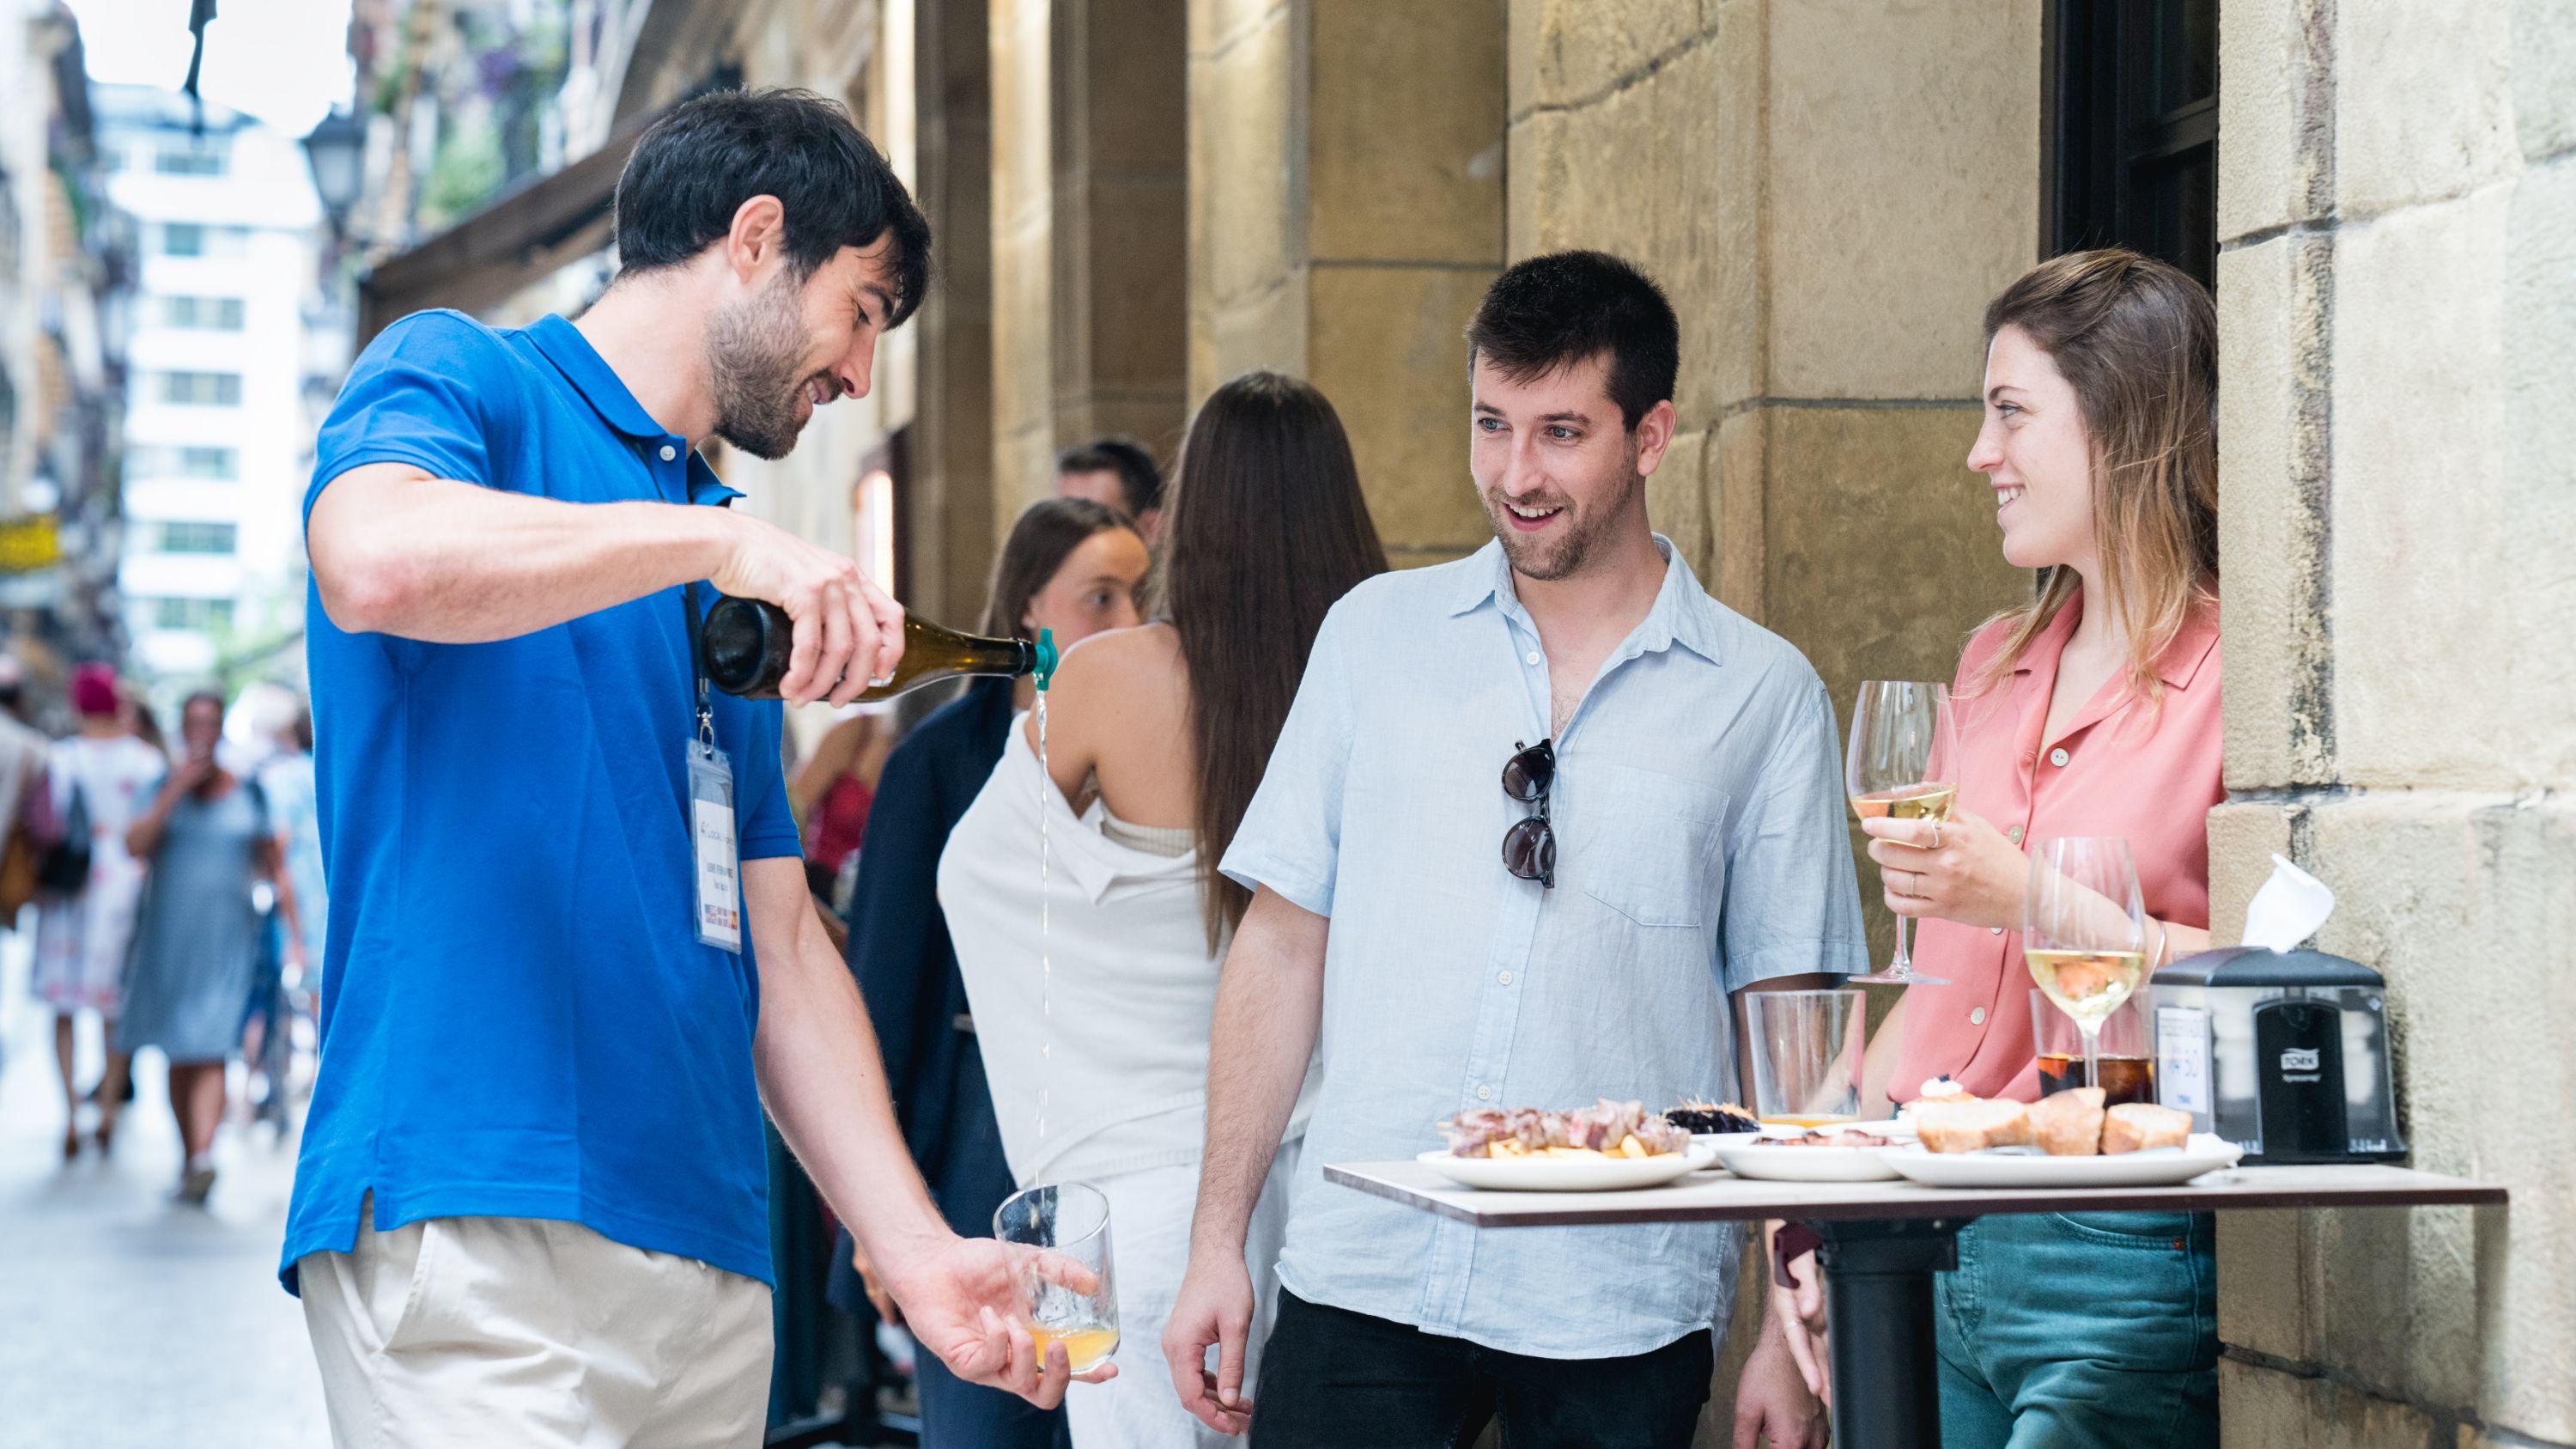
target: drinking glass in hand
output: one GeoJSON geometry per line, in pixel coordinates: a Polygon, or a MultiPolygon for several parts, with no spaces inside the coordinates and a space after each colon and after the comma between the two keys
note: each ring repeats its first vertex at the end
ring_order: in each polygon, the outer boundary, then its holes
{"type": "Polygon", "coordinates": [[[2036,840],[2030,852],[2023,952],[2037,986],[2083,1031],[2088,1083],[2103,1085],[2099,1073],[2099,1041],[2102,1022],[2132,997],[2146,976],[2144,912],[2138,878],[2128,841],[2119,837],[2063,837],[2036,840]]]}
{"type": "MultiPolygon", "coordinates": [[[[1846,784],[1852,808],[1857,818],[1891,818],[1945,821],[1950,817],[1957,797],[1957,741],[1948,688],[1942,684],[1906,681],[1867,681],[1861,686],[1846,757],[1846,784]]],[[[1897,915],[1895,957],[1884,971],[1851,979],[1863,982],[1945,984],[1944,979],[1918,974],[1911,965],[1908,917],[1897,915]]]]}
{"type": "Polygon", "coordinates": [[[1070,1372],[1079,1376],[1109,1359],[1119,1344],[1118,1314],[1113,1288],[1108,1199],[1096,1189],[1082,1184],[1058,1184],[1027,1189],[1010,1196],[994,1213],[994,1236],[1001,1241],[1040,1248],[1074,1261],[1097,1277],[1094,1291],[1084,1294],[1042,1275],[1037,1254],[1028,1255],[1020,1270],[1020,1289],[1040,1371],[1044,1371],[1049,1346],[1060,1343],[1067,1349],[1070,1372]]]}

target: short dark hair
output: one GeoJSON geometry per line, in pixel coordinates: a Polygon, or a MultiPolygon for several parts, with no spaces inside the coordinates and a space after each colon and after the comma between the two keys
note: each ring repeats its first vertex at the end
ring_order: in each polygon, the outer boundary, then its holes
{"type": "Polygon", "coordinates": [[[1571,251],[1532,257],[1507,268],[1490,286],[1467,330],[1471,369],[1481,358],[1513,382],[1526,382],[1597,356],[1605,358],[1605,390],[1622,411],[1624,426],[1632,430],[1649,409],[1673,396],[1678,366],[1679,340],[1676,316],[1660,288],[1635,265],[1599,251],[1571,251]]]}
{"type": "Polygon", "coordinates": [[[983,630],[988,637],[1031,638],[1025,619],[1030,600],[1048,584],[1077,546],[1103,531],[1134,528],[1126,516],[1100,503],[1078,498],[1049,498],[1031,504],[1015,522],[994,563],[989,583],[983,630]]]}
{"type": "Polygon", "coordinates": [[[1106,471],[1117,473],[1129,515],[1137,517],[1162,505],[1164,477],[1149,451],[1129,437],[1106,436],[1063,450],[1057,458],[1057,474],[1106,471]]]}
{"type": "Polygon", "coordinates": [[[886,326],[900,325],[918,306],[928,286],[931,248],[930,226],[894,171],[839,104],[806,90],[728,90],[707,92],[673,105],[643,133],[629,157],[614,192],[615,236],[622,276],[682,265],[726,235],[740,206],[755,195],[776,196],[784,208],[784,249],[798,276],[808,276],[843,247],[867,248],[890,233],[894,241],[887,259],[895,302],[886,326]]]}

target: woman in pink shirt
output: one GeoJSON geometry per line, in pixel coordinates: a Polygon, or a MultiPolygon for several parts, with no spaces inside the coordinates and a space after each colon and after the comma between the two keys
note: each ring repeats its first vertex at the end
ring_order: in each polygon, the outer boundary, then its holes
{"type": "MultiPolygon", "coordinates": [[[[2157,965],[2208,946],[2206,812],[2223,798],[2217,576],[2214,317],[2206,290],[2174,268],[2121,249],[2060,256],[2026,273],[1989,306],[1984,422],[1967,463],[1992,481],[2006,559],[2041,573],[2035,598],[1987,623],[1967,644],[1954,689],[1961,741],[1960,810],[1954,821],[1865,820],[1889,909],[1920,922],[1916,961],[1947,984],[1912,986],[1879,1039],[1902,1044],[1883,1085],[1899,1101],[1945,1074],[1980,1096],[2036,1097],[2036,1058],[2021,937],[2030,838],[2124,835],[2136,858],[2157,965]]],[[[2188,1447],[2216,1442],[2214,1252],[2207,1214],[2092,1213],[1988,1216],[1960,1233],[1958,1271],[1939,1275],[1937,1320],[1944,1449],[2075,1444],[2188,1447]]],[[[1783,1313],[1821,1327],[1812,1287],[1774,1300],[1783,1313]]]]}

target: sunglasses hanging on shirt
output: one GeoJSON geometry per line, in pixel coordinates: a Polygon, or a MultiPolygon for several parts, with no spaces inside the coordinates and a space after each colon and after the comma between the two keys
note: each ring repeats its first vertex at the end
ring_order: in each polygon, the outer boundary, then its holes
{"type": "Polygon", "coordinates": [[[1557,846],[1548,815],[1548,801],[1557,762],[1550,740],[1544,739],[1532,747],[1515,740],[1516,751],[1507,761],[1500,776],[1503,792],[1512,800],[1537,806],[1537,813],[1512,824],[1503,839],[1501,854],[1507,871],[1516,878],[1537,881],[1545,888],[1552,888],[1557,846]]]}

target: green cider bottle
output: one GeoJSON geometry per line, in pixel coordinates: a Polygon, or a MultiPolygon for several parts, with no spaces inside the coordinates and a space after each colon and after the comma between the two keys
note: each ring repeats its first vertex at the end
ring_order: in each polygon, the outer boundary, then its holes
{"type": "MultiPolygon", "coordinates": [[[[856,698],[866,701],[883,700],[943,679],[964,676],[1016,677],[1035,674],[1042,690],[1055,666],[1056,652],[1049,632],[1042,631],[1038,641],[970,635],[907,613],[904,652],[891,678],[871,686],[856,698]]],[[[748,699],[780,698],[779,685],[789,668],[794,624],[784,609],[765,601],[720,595],[699,627],[699,649],[708,680],[714,687],[748,699]]]]}

